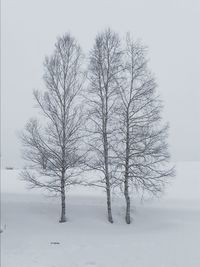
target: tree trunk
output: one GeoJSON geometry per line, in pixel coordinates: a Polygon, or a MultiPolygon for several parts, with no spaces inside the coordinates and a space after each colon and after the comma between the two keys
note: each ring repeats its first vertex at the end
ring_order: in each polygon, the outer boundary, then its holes
{"type": "Polygon", "coordinates": [[[126,202],[126,212],[125,219],[127,224],[130,224],[131,220],[130,219],[130,205],[129,188],[129,156],[130,152],[129,143],[130,139],[129,138],[129,105],[128,107],[126,117],[126,124],[127,122],[126,129],[126,150],[125,167],[125,172],[124,189],[124,194],[126,202]]]}
{"type": "Polygon", "coordinates": [[[110,186],[109,183],[106,189],[107,197],[107,205],[108,217],[108,221],[111,223],[113,223],[112,213],[111,200],[110,186]]]}
{"type": "Polygon", "coordinates": [[[112,212],[111,200],[110,183],[109,177],[108,162],[108,147],[107,134],[107,130],[105,130],[104,137],[104,151],[105,167],[105,175],[106,185],[107,201],[108,220],[111,223],[113,223],[112,212]]]}
{"type": "Polygon", "coordinates": [[[130,224],[131,223],[130,214],[130,200],[128,188],[128,179],[126,176],[124,184],[124,194],[126,202],[126,212],[125,219],[127,224],[130,224]]]}
{"type": "Polygon", "coordinates": [[[59,222],[62,223],[66,222],[66,212],[65,197],[65,187],[64,178],[62,178],[61,181],[61,217],[59,222]]]}

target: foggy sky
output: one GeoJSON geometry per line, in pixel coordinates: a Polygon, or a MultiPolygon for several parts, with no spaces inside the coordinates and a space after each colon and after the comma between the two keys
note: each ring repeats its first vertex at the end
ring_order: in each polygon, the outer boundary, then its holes
{"type": "Polygon", "coordinates": [[[200,160],[200,25],[200,0],[194,0],[162,0],[109,0],[70,0],[2,0],[1,15],[1,146],[2,166],[9,166],[20,167],[24,164],[20,158],[20,145],[17,135],[23,128],[29,118],[36,115],[32,93],[32,89],[42,89],[44,85],[42,81],[44,56],[52,53],[57,36],[61,35],[68,31],[77,38],[86,53],[92,47],[96,33],[109,26],[123,36],[129,30],[135,39],[141,39],[143,43],[149,47],[150,68],[155,74],[159,88],[159,92],[164,102],[164,119],[170,123],[170,131],[169,142],[173,161],[194,160],[200,160]]]}

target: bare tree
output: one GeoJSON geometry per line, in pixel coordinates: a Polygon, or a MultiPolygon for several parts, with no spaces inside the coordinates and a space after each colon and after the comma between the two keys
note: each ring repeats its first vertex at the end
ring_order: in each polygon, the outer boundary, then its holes
{"type": "Polygon", "coordinates": [[[146,55],[146,48],[137,42],[133,42],[127,34],[126,45],[123,56],[124,67],[123,70],[123,77],[120,82],[120,95],[121,103],[118,110],[120,127],[118,132],[115,152],[117,156],[119,165],[121,166],[122,181],[124,185],[124,194],[126,202],[126,215],[125,219],[128,224],[131,222],[130,215],[130,187],[149,192],[155,194],[162,191],[163,187],[167,180],[166,178],[173,175],[173,170],[168,163],[169,157],[167,139],[168,125],[162,125],[161,118],[162,104],[156,92],[156,84],[155,79],[148,69],[146,55]]]}
{"type": "Polygon", "coordinates": [[[54,53],[49,57],[45,57],[44,68],[45,68],[44,79],[46,90],[44,93],[38,91],[34,91],[34,97],[43,116],[43,120],[42,124],[36,119],[32,119],[28,122],[24,131],[21,137],[24,148],[23,158],[32,163],[22,172],[23,179],[27,181],[31,187],[43,188],[60,195],[61,199],[61,215],[60,222],[66,222],[66,212],[65,203],[66,187],[74,184],[78,182],[77,173],[81,161],[82,155],[79,148],[81,134],[80,131],[82,120],[80,109],[79,93],[82,87],[84,77],[81,66],[82,60],[82,53],[80,47],[75,39],[69,34],[65,34],[64,36],[57,39],[54,53]]]}
{"type": "Polygon", "coordinates": [[[113,223],[111,203],[111,189],[113,181],[114,169],[112,163],[112,154],[111,145],[113,134],[115,130],[115,121],[114,121],[118,90],[118,85],[117,81],[121,70],[121,53],[120,42],[117,34],[108,29],[96,37],[94,46],[90,54],[90,61],[88,70],[89,88],[88,92],[89,116],[88,115],[89,123],[89,134],[90,157],[87,164],[91,169],[96,170],[101,173],[100,179],[95,181],[91,184],[105,188],[107,197],[107,203],[108,221],[113,223]]]}

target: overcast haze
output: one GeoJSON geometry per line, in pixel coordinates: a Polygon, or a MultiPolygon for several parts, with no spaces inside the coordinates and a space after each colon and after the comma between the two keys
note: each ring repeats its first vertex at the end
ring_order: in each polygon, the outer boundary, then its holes
{"type": "Polygon", "coordinates": [[[92,47],[96,33],[109,26],[123,36],[129,30],[135,39],[141,39],[149,48],[150,68],[155,73],[161,96],[165,106],[164,113],[164,119],[170,122],[170,133],[169,140],[172,159],[176,161],[191,160],[195,161],[200,160],[200,58],[200,1],[185,0],[178,0],[163,1],[159,0],[143,1],[125,0],[121,1],[111,0],[103,1],[87,0],[83,1],[79,0],[68,1],[64,0],[37,0],[33,1],[21,0],[2,0],[1,17],[1,124],[2,166],[10,166],[19,167],[23,164],[20,158],[20,145],[16,132],[22,130],[27,120],[36,114],[34,107],[32,89],[42,89],[43,64],[44,56],[50,54],[53,50],[56,37],[70,31],[77,39],[86,53],[92,47]]]}

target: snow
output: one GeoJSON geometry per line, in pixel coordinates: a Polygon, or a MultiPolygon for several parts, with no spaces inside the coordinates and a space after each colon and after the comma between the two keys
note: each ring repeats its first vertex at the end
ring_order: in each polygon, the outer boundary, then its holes
{"type": "Polygon", "coordinates": [[[2,202],[1,209],[1,223],[3,230],[1,234],[1,267],[82,267],[86,266],[95,267],[195,267],[200,266],[200,252],[199,248],[200,240],[200,162],[183,162],[177,164],[177,175],[166,190],[166,194],[160,199],[149,199],[142,202],[135,200],[132,212],[133,221],[131,225],[126,225],[124,221],[124,201],[117,196],[114,197],[114,225],[108,223],[106,219],[105,199],[102,191],[83,187],[71,190],[67,196],[68,222],[63,224],[58,223],[60,210],[59,199],[47,197],[39,191],[28,191],[24,183],[18,179],[19,170],[1,170],[1,198],[2,202]]]}

